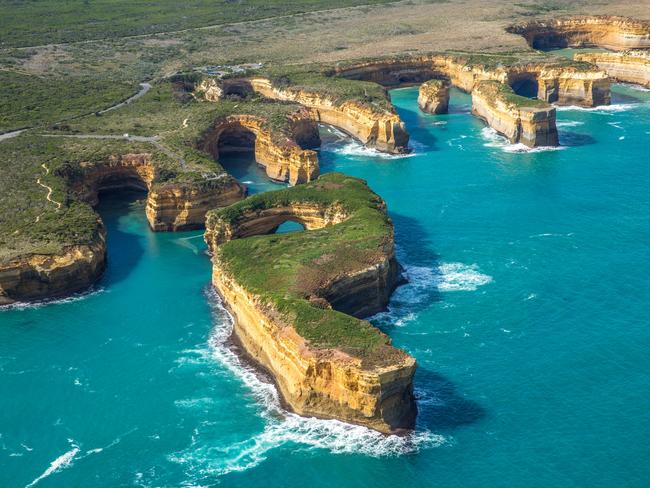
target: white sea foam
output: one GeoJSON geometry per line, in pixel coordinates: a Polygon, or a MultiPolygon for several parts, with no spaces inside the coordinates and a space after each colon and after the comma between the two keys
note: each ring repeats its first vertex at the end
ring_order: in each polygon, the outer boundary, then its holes
{"type": "Polygon", "coordinates": [[[492,277],[481,272],[476,264],[468,265],[456,262],[448,263],[444,262],[435,267],[417,266],[406,266],[404,272],[408,283],[397,288],[392,297],[386,311],[379,313],[369,319],[388,323],[394,326],[402,327],[417,319],[418,314],[412,310],[419,304],[430,303],[433,295],[437,293],[442,293],[464,291],[474,291],[480,287],[491,282],[492,277]]]}
{"type": "MultiPolygon", "coordinates": [[[[404,154],[391,154],[379,151],[365,146],[345,133],[331,126],[325,126],[327,131],[331,134],[336,137],[335,141],[323,145],[322,149],[349,156],[357,156],[373,158],[388,159],[399,159],[411,157],[415,155],[415,151],[404,154]]],[[[413,140],[411,143],[411,149],[416,149],[419,144],[420,149],[426,145],[420,143],[413,144],[413,140]]]]}
{"type": "Polygon", "coordinates": [[[622,112],[630,110],[638,107],[642,104],[638,103],[625,103],[621,104],[604,105],[595,107],[585,107],[570,105],[572,106],[555,106],[557,111],[583,111],[599,113],[622,112]]]}
{"type": "Polygon", "coordinates": [[[0,306],[0,312],[12,310],[17,310],[36,309],[51,305],[55,305],[66,304],[83,300],[95,295],[106,292],[105,288],[93,288],[85,292],[79,293],[60,299],[53,299],[30,302],[16,302],[8,305],[0,306]]]}
{"type": "Polygon", "coordinates": [[[557,127],[574,127],[582,125],[584,125],[584,123],[579,121],[558,121],[556,124],[557,127]]]}
{"type": "Polygon", "coordinates": [[[531,148],[521,143],[510,143],[507,138],[499,134],[496,130],[491,127],[484,127],[481,131],[482,136],[487,142],[483,144],[486,147],[498,148],[507,153],[531,153],[553,151],[563,150],[567,147],[561,146],[544,146],[531,148]]]}
{"type": "Polygon", "coordinates": [[[72,449],[71,449],[58,457],[50,463],[50,465],[42,474],[27,485],[26,488],[32,487],[42,480],[59,471],[71,466],[75,457],[81,449],[72,441],[70,441],[72,449]]]}
{"type": "Polygon", "coordinates": [[[210,351],[212,358],[233,373],[251,392],[260,408],[259,414],[265,421],[265,427],[262,432],[247,439],[227,446],[211,445],[194,436],[192,444],[186,449],[168,456],[170,460],[187,466],[194,475],[221,475],[236,471],[243,471],[258,465],[265,460],[269,451],[291,443],[307,449],[324,449],[335,454],[353,453],[376,457],[395,456],[415,452],[422,448],[440,446],[446,442],[445,437],[426,431],[419,431],[405,436],[385,435],[364,427],[344,423],[340,421],[301,417],[282,409],[278,392],[273,384],[262,379],[256,371],[242,361],[231,349],[228,342],[232,331],[233,319],[221,304],[221,300],[214,291],[209,291],[209,299],[213,312],[215,327],[209,340],[210,351]]]}
{"type": "Polygon", "coordinates": [[[249,184],[254,184],[254,182],[250,180],[247,180],[242,182],[244,184],[251,185],[249,184]]]}
{"type": "Polygon", "coordinates": [[[479,287],[487,284],[492,281],[492,277],[480,272],[478,266],[474,264],[470,265],[466,265],[462,263],[453,263],[442,263],[435,272],[436,284],[438,290],[447,292],[456,291],[474,291],[479,287]]]}

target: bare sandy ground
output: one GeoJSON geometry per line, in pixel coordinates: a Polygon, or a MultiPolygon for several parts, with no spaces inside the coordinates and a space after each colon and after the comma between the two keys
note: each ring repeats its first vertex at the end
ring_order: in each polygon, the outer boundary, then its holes
{"type": "Polygon", "coordinates": [[[513,22],[570,14],[608,14],[650,19],[650,0],[576,1],[547,0],[510,2],[501,0],[464,0],[438,1],[408,0],[381,6],[348,8],[169,33],[104,41],[93,41],[70,45],[48,46],[30,49],[31,56],[21,61],[21,69],[32,73],[87,74],[138,79],[161,76],[192,65],[246,62],[290,62],[329,61],[407,52],[447,50],[498,51],[524,50],[528,48],[522,38],[505,32],[504,27],[513,22]]]}

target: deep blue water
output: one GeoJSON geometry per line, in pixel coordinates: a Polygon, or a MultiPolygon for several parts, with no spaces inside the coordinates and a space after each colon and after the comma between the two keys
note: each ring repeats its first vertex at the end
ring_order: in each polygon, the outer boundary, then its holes
{"type": "MultiPolygon", "coordinates": [[[[109,228],[109,270],[93,294],[60,303],[0,311],[0,486],[234,486],[393,487],[397,486],[646,487],[650,478],[650,330],[648,316],[650,297],[650,93],[618,86],[613,108],[559,111],[561,150],[517,152],[522,149],[505,143],[469,114],[469,96],[453,91],[450,115],[432,116],[418,112],[415,88],[392,91],[393,100],[412,135],[414,153],[403,158],[373,153],[332,130],[323,129],[322,171],[341,171],[364,178],[387,201],[395,226],[399,257],[411,281],[396,292],[389,311],[373,319],[420,362],[416,382],[420,411],[417,434],[409,438],[388,437],[337,422],[305,419],[280,411],[274,388],[248,370],[226,346],[230,323],[209,288],[210,264],[199,232],[156,235],[148,230],[141,203],[120,195],[103,199],[100,210],[109,228]]],[[[275,188],[255,166],[232,160],[230,169],[255,192],[275,188]]]]}

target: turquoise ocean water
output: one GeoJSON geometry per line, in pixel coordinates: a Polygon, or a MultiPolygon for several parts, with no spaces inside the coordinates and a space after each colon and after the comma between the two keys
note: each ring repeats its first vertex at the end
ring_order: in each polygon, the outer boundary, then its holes
{"type": "MultiPolygon", "coordinates": [[[[0,487],[152,486],[229,486],[392,487],[401,486],[646,487],[650,479],[650,320],[650,93],[618,85],[613,106],[594,110],[562,109],[558,114],[562,149],[530,151],[506,143],[470,114],[469,96],[453,91],[450,115],[432,116],[418,112],[415,88],[392,91],[392,97],[412,136],[414,154],[394,158],[368,150],[334,130],[323,128],[322,169],[363,177],[387,202],[395,224],[399,257],[411,281],[396,292],[389,310],[372,319],[420,362],[415,383],[420,411],[417,434],[404,438],[388,437],[333,421],[305,419],[281,411],[274,388],[247,368],[226,346],[231,324],[209,287],[210,265],[200,232],[154,234],[148,230],[141,201],[124,195],[104,197],[99,209],[109,228],[109,269],[93,293],[52,304],[0,311],[0,487]]],[[[232,171],[255,192],[275,188],[256,167],[240,159],[231,161],[232,171]]]]}

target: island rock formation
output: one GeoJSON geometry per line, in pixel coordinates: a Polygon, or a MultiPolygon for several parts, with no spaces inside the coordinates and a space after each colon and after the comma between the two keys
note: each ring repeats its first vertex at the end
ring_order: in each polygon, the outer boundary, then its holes
{"type": "Polygon", "coordinates": [[[472,113],[484,119],[488,125],[507,138],[511,143],[521,143],[529,147],[548,146],[558,146],[558,133],[556,127],[556,109],[545,103],[516,96],[508,86],[496,81],[485,81],[478,84],[472,92],[472,113]]]}
{"type": "Polygon", "coordinates": [[[449,82],[442,80],[431,80],[422,84],[419,89],[418,102],[418,106],[425,112],[435,114],[442,114],[448,112],[449,94],[449,82]]]}
{"type": "Polygon", "coordinates": [[[205,237],[213,256],[213,284],[235,319],[234,335],[249,356],[272,375],[286,405],[300,415],[332,418],[363,425],[384,432],[413,428],[416,411],[412,383],[416,363],[412,357],[390,345],[390,339],[367,322],[352,317],[368,316],[383,309],[398,281],[399,273],[394,251],[392,228],[383,203],[361,180],[333,173],[305,185],[254,196],[237,204],[208,214],[205,237]],[[287,219],[302,223],[308,231],[253,239],[246,238],[270,233],[287,219]],[[361,232],[365,245],[345,236],[361,232]],[[282,249],[294,249],[290,257],[282,249]]]}

